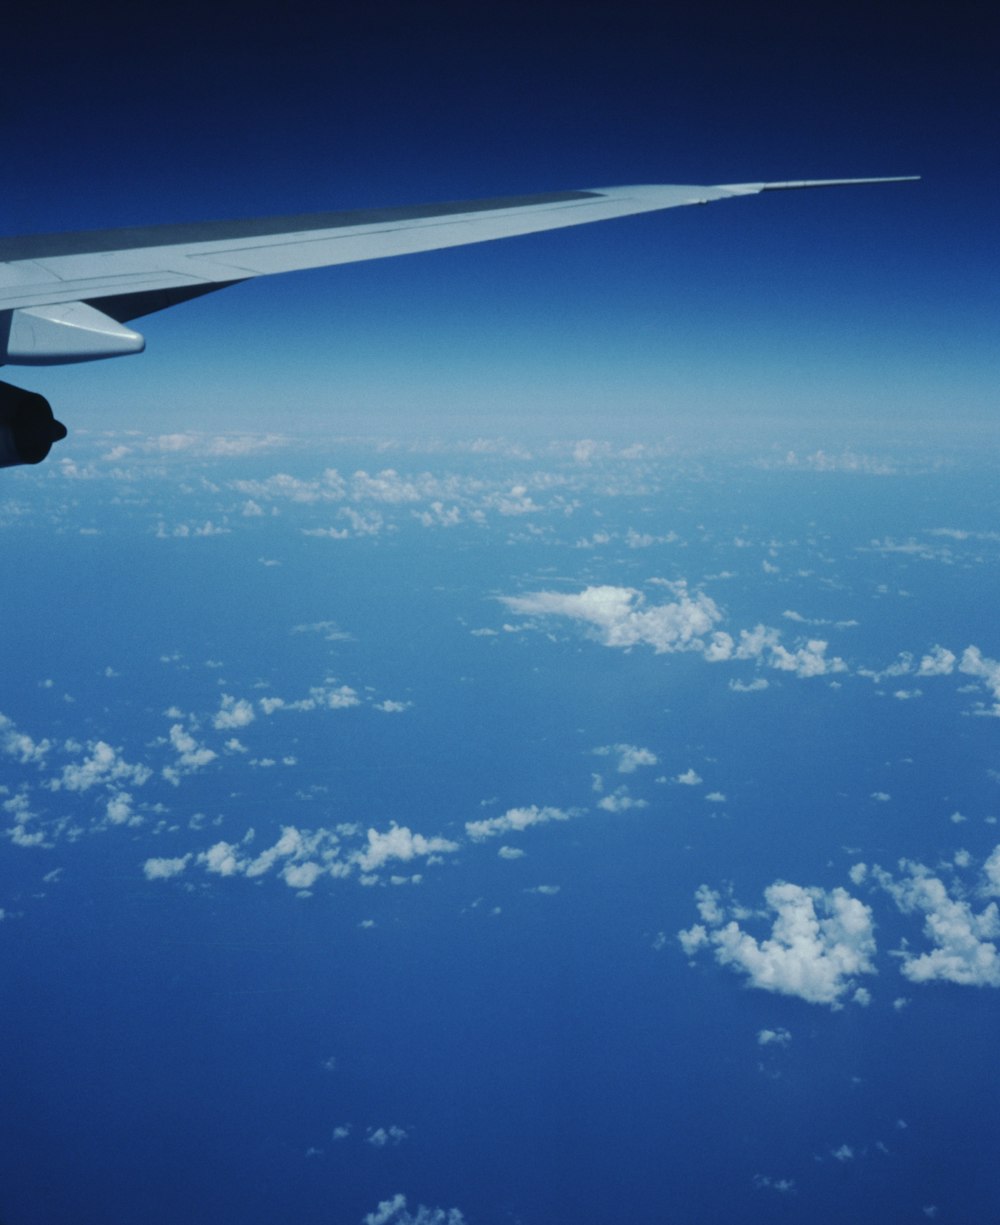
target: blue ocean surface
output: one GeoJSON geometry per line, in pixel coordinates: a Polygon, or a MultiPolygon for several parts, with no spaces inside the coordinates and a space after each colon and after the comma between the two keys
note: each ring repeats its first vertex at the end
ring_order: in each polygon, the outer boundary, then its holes
{"type": "Polygon", "coordinates": [[[307,446],[281,435],[82,435],[63,462],[5,479],[0,519],[8,575],[0,703],[0,983],[0,1214],[6,1225],[393,1222],[426,1225],[633,1221],[989,1220],[995,1203],[989,1138],[1000,1125],[993,1061],[997,1020],[998,768],[1000,533],[995,462],[969,447],[934,448],[902,437],[820,448],[778,431],[770,441],[327,440],[307,446]]]}

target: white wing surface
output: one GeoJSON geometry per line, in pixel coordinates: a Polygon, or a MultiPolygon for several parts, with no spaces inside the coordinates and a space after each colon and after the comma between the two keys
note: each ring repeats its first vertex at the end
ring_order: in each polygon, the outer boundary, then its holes
{"type": "Polygon", "coordinates": [[[69,234],[0,238],[0,312],[83,302],[99,307],[103,299],[119,322],[160,308],[152,294],[163,293],[163,305],[251,277],[382,258],[503,238],[659,210],[743,196],[771,189],[894,181],[873,179],[701,186],[666,185],[604,188],[470,202],[244,220],[155,226],[69,234]]]}

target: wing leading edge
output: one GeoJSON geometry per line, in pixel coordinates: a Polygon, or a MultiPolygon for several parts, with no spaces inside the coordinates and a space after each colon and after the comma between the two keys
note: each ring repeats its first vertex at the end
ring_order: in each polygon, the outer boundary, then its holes
{"type": "MultiPolygon", "coordinates": [[[[0,238],[0,364],[49,365],[86,361],[141,352],[145,343],[141,335],[127,326],[128,321],[250,278],[440,249],[777,190],[908,181],[920,176],[881,178],[748,183],[710,186],[652,185],[600,188],[486,200],[245,220],[155,226],[64,234],[0,238]]],[[[7,427],[3,397],[0,393],[0,435],[7,427]]],[[[0,444],[0,467],[8,462],[0,444]]]]}

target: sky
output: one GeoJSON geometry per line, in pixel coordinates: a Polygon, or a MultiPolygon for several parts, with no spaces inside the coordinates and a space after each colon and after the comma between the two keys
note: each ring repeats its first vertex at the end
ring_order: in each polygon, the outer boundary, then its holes
{"type": "Polygon", "coordinates": [[[87,421],[154,412],[191,424],[195,389],[229,425],[270,414],[305,430],[319,413],[349,426],[367,420],[463,427],[471,400],[482,417],[540,418],[553,430],[568,418],[607,421],[611,396],[627,395],[630,419],[719,413],[904,420],[991,414],[996,368],[994,39],[979,6],[849,6],[713,5],[451,5],[380,5],[376,17],[345,6],[322,16],[307,6],[177,7],[168,18],[91,8],[63,16],[55,34],[41,11],[16,33],[13,71],[4,82],[5,231],[12,234],[461,199],[638,182],[708,183],[921,173],[922,184],[767,197],[247,285],[146,321],[147,352],[140,358],[30,375],[29,382],[87,421]]]}
{"type": "Polygon", "coordinates": [[[918,173],[921,183],[762,196],[498,243],[253,282],[143,320],[145,355],[4,376],[47,396],[71,432],[45,464],[1,474],[0,529],[8,578],[0,668],[0,1222],[10,1225],[245,1221],[246,1225],[575,1225],[672,1220],[966,1222],[996,1215],[991,1138],[999,1126],[994,1058],[1000,984],[997,587],[995,45],[973,7],[838,8],[426,5],[347,9],[189,7],[124,19],[103,9],[22,17],[1,86],[7,180],[2,223],[9,234],[448,200],[639,182],[709,183],[918,173]]]}

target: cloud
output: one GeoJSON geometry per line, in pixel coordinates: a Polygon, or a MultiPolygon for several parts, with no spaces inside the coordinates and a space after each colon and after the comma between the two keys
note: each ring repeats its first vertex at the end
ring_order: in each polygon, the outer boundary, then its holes
{"type": "Polygon", "coordinates": [[[498,817],[466,822],[465,829],[469,838],[478,841],[503,833],[522,831],[532,825],[555,821],[564,821],[570,819],[571,813],[558,808],[532,805],[524,808],[513,808],[498,817]]]}
{"type": "Polygon", "coordinates": [[[773,1045],[784,1047],[788,1046],[793,1038],[791,1034],[786,1028],[778,1027],[775,1029],[763,1029],[758,1031],[757,1038],[758,1044],[762,1046],[773,1045]]]}
{"type": "MultiPolygon", "coordinates": [[[[840,657],[827,657],[828,642],[814,638],[791,651],[781,643],[779,630],[761,625],[739,632],[738,637],[716,628],[724,616],[714,601],[702,591],[690,593],[686,583],[655,580],[673,593],[675,600],[661,605],[647,604],[645,597],[636,589],[606,585],[588,587],[578,593],[540,591],[517,597],[501,597],[501,601],[512,611],[530,617],[563,616],[587,625],[595,638],[605,646],[624,649],[640,645],[651,646],[657,654],[690,651],[699,653],[710,663],[738,660],[754,660],[805,679],[847,671],[847,665],[840,657]]],[[[753,682],[743,685],[734,682],[732,688],[744,692],[763,687],[753,682]]]]}
{"type": "Polygon", "coordinates": [[[769,688],[769,682],[764,678],[758,677],[749,682],[744,683],[737,679],[731,679],[729,682],[729,687],[733,692],[743,693],[758,692],[769,688]]]}
{"type": "Polygon", "coordinates": [[[954,653],[938,645],[932,648],[930,652],[922,657],[917,670],[917,676],[929,676],[950,675],[954,670],[956,659],[954,653]]]}
{"type": "Polygon", "coordinates": [[[369,1128],[366,1138],[366,1142],[376,1148],[383,1148],[387,1146],[397,1146],[409,1137],[405,1129],[393,1124],[387,1128],[381,1127],[374,1129],[369,1128]]]}
{"type": "Polygon", "coordinates": [[[856,453],[846,449],[838,455],[831,455],[820,449],[808,455],[799,456],[794,450],[790,450],[783,461],[759,461],[759,466],[816,472],[846,472],[878,476],[892,475],[897,469],[892,463],[863,453],[856,453]]]}
{"type": "Polygon", "coordinates": [[[629,793],[627,787],[623,786],[616,789],[614,793],[603,796],[598,802],[598,807],[603,810],[614,813],[623,812],[635,808],[639,809],[648,807],[648,801],[641,799],[633,798],[629,793]]]}
{"type": "Polygon", "coordinates": [[[223,876],[245,875],[250,880],[268,873],[279,864],[281,877],[290,888],[309,889],[321,875],[340,876],[350,875],[350,865],[340,858],[340,839],[337,832],[321,828],[313,831],[300,829],[294,826],[283,826],[277,840],[254,857],[249,850],[255,839],[255,831],[250,829],[239,844],[221,841],[197,855],[197,862],[211,873],[223,876]]]}
{"type": "Polygon", "coordinates": [[[960,672],[982,679],[994,698],[994,705],[991,714],[1000,716],[1000,662],[991,658],[983,656],[979,648],[974,646],[969,646],[964,650],[959,667],[960,672]]]}
{"type": "Polygon", "coordinates": [[[658,758],[651,750],[628,744],[616,744],[598,747],[593,750],[596,755],[603,756],[617,756],[618,760],[616,768],[619,773],[633,773],[641,766],[650,766],[658,764],[658,758]]]}
{"type": "Polygon", "coordinates": [[[858,974],[876,972],[871,960],[875,952],[874,926],[871,909],[839,887],[830,891],[777,881],[763,892],[768,910],[774,915],[770,937],[760,940],[742,929],[738,920],[746,916],[739,908],[732,908],[736,917],[730,918],[719,894],[703,885],[696,895],[702,922],[678,934],[683,950],[692,957],[703,948],[712,948],[717,961],[745,975],[751,986],[839,1009],[845,996],[854,990],[858,974]]]}
{"type": "Polygon", "coordinates": [[[168,879],[183,872],[192,858],[189,853],[181,857],[173,858],[148,858],[143,865],[143,871],[147,880],[168,879]]]}
{"type": "Polygon", "coordinates": [[[666,604],[646,606],[644,596],[637,589],[609,586],[591,586],[576,594],[540,591],[517,597],[501,597],[502,601],[512,612],[529,616],[562,616],[588,624],[605,646],[625,648],[641,644],[651,646],[658,653],[706,649],[703,639],[723,617],[713,600],[702,592],[690,595],[684,582],[670,585],[677,600],[666,604]]]}
{"type": "Polygon", "coordinates": [[[353,635],[341,629],[335,621],[329,620],[317,621],[317,622],[298,624],[292,627],[291,633],[319,633],[328,641],[353,641],[353,635]]]}
{"type": "Polygon", "coordinates": [[[700,785],[703,781],[702,777],[692,768],[691,768],[677,775],[674,780],[675,782],[683,785],[692,786],[700,785]]]}
{"type": "Polygon", "coordinates": [[[775,1178],[768,1176],[756,1174],[753,1179],[754,1189],[770,1189],[782,1194],[795,1194],[796,1186],[794,1180],[783,1178],[775,1178]]]}
{"type": "Polygon", "coordinates": [[[444,1209],[438,1207],[430,1208],[420,1204],[413,1214],[408,1210],[406,1197],[399,1192],[391,1198],[380,1202],[376,1210],[365,1215],[361,1225],[466,1225],[465,1217],[458,1208],[444,1209]]]}
{"type": "Polygon", "coordinates": [[[220,709],[213,718],[213,726],[219,730],[227,730],[241,728],[254,721],[255,716],[252,704],[245,699],[237,699],[230,695],[223,693],[220,709]]]}
{"type": "Polygon", "coordinates": [[[802,678],[821,676],[831,673],[847,671],[847,665],[838,657],[827,659],[825,653],[829,644],[826,641],[816,639],[807,641],[806,646],[790,652],[779,643],[772,645],[768,662],[770,666],[779,670],[791,672],[802,678]]]}
{"type": "Polygon", "coordinates": [[[321,864],[311,861],[300,864],[286,863],[281,872],[281,877],[289,887],[297,889],[309,889],[324,872],[324,868],[321,864]]]}
{"type": "Polygon", "coordinates": [[[998,845],[983,864],[983,872],[987,883],[982,891],[988,895],[1000,895],[1000,845],[998,845]]]}
{"type": "Polygon", "coordinates": [[[178,755],[176,765],[165,767],[162,772],[164,777],[175,786],[179,784],[181,774],[190,773],[202,768],[216,759],[217,755],[214,750],[200,745],[188,731],[178,722],[171,726],[169,733],[169,741],[178,755]]]}
{"type": "Polygon", "coordinates": [[[393,824],[387,832],[381,833],[372,828],[367,831],[368,846],[363,851],[356,853],[355,858],[364,872],[369,873],[376,871],[392,860],[408,861],[418,856],[425,856],[456,851],[459,844],[442,837],[428,837],[412,833],[409,828],[393,824]]]}
{"type": "Polygon", "coordinates": [[[181,453],[209,457],[241,457],[256,454],[285,444],[286,440],[280,436],[272,434],[260,435],[219,435],[211,436],[190,432],[156,436],[150,438],[143,444],[142,449],[151,452],[165,454],[181,453]]]}
{"type": "Polygon", "coordinates": [[[128,763],[115,748],[103,741],[90,741],[87,745],[87,754],[82,761],[64,766],[59,777],[51,779],[47,785],[53,790],[63,790],[79,792],[86,791],[95,786],[127,782],[140,787],[152,776],[152,770],[145,765],[128,763]]]}
{"type": "Polygon", "coordinates": [[[312,687],[307,698],[290,701],[277,697],[259,699],[259,705],[264,714],[269,715],[278,710],[299,711],[310,711],[320,709],[348,709],[360,705],[361,700],[354,688],[345,684],[337,685],[329,679],[325,685],[312,687]]]}
{"type": "Polygon", "coordinates": [[[119,825],[131,823],[141,823],[141,818],[136,816],[132,809],[132,796],[125,792],[117,792],[108,800],[106,808],[106,817],[110,824],[119,825]]]}
{"type": "MultiPolygon", "coordinates": [[[[941,879],[932,875],[924,865],[904,860],[899,865],[905,876],[897,880],[880,868],[873,869],[873,874],[903,914],[921,913],[924,917],[923,932],[933,946],[932,951],[916,954],[905,947],[899,952],[902,974],[912,982],[946,981],[962,985],[1000,987],[1000,955],[996,942],[1000,936],[1000,913],[994,901],[977,914],[956,882],[953,896],[941,879]]],[[[987,893],[993,886],[998,847],[987,861],[987,893]]]]}
{"type": "Polygon", "coordinates": [[[14,757],[22,764],[34,763],[40,764],[52,746],[50,740],[35,741],[28,735],[18,731],[10,718],[0,713],[0,749],[8,755],[14,757]]]}

